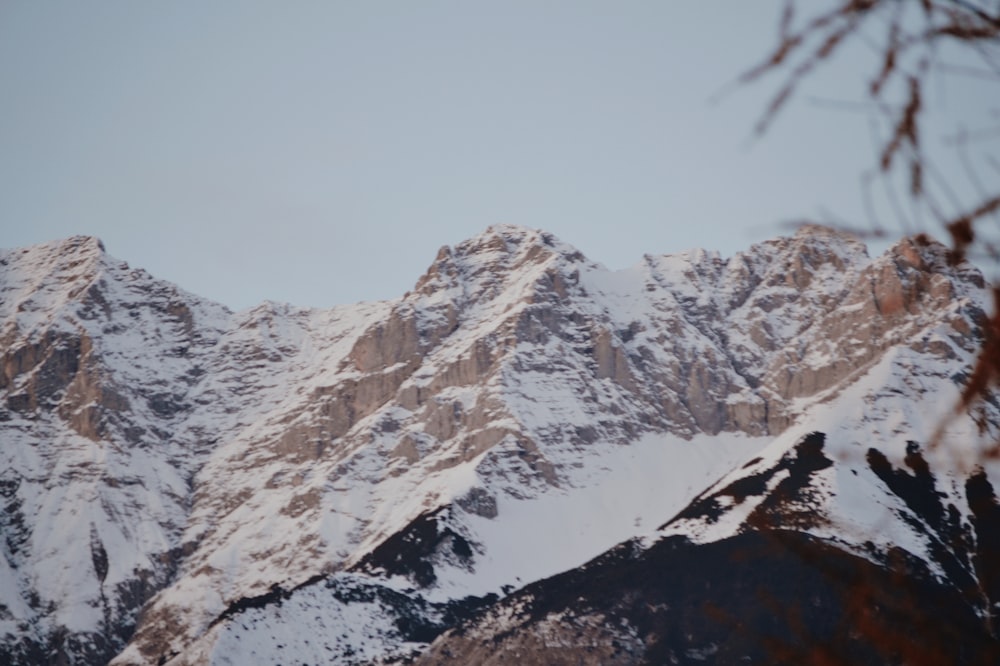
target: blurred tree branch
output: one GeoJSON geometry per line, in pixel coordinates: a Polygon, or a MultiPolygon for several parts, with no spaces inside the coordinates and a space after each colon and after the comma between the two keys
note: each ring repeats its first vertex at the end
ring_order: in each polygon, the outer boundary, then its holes
{"type": "MultiPolygon", "coordinates": [[[[859,105],[875,117],[876,158],[872,171],[864,176],[866,204],[873,227],[869,235],[884,236],[870,204],[870,183],[875,177],[884,180],[888,200],[903,229],[914,229],[927,240],[921,220],[929,219],[950,238],[950,262],[957,265],[968,257],[1000,264],[1000,249],[994,239],[1000,236],[1000,109],[993,110],[986,127],[959,127],[943,142],[958,152],[962,174],[944,174],[935,167],[925,147],[926,94],[933,73],[976,80],[976,85],[1000,88],[1000,0],[833,0],[824,4],[809,0],[787,0],[779,19],[777,43],[768,56],[738,77],[741,84],[752,84],[769,75],[779,76],[780,84],[755,126],[756,135],[764,135],[800,87],[820,66],[837,56],[849,41],[859,41],[872,52],[871,68],[866,75],[865,101],[859,105]],[[900,182],[911,205],[908,219],[896,190],[900,182]],[[980,155],[985,174],[980,176],[968,151],[973,147],[980,155]],[[944,51],[961,55],[962,63],[946,62],[944,51]],[[961,189],[948,184],[964,177],[961,189]],[[972,195],[957,196],[959,190],[972,195]]],[[[989,398],[990,389],[1000,384],[1000,284],[993,283],[994,312],[983,324],[983,339],[979,359],[963,391],[960,410],[989,398]]]]}

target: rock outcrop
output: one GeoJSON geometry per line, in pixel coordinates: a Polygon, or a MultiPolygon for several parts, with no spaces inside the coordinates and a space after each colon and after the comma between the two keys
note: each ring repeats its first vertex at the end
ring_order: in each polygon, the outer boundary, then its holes
{"type": "MultiPolygon", "coordinates": [[[[773,449],[822,419],[851,418],[856,440],[880,447],[928,437],[976,349],[984,283],[974,268],[948,266],[943,246],[905,240],[875,260],[855,238],[814,226],[727,259],[701,251],[645,258],[631,269],[610,272],[545,232],[502,225],[440,253],[412,290],[398,300],[316,310],[269,303],[236,314],[109,257],[98,240],[83,237],[0,253],[0,492],[5,507],[0,562],[0,654],[8,663],[227,663],[227,650],[255,661],[284,648],[247,638],[250,625],[281,633],[302,653],[342,662],[409,657],[466,615],[538,579],[581,564],[617,543],[663,524],[724,475],[773,449]],[[359,626],[305,647],[288,622],[347,622],[353,603],[375,639],[359,626]],[[926,394],[940,402],[923,416],[907,406],[926,394]]],[[[574,659],[630,659],[648,648],[649,636],[617,632],[612,643],[563,653],[574,659]]],[[[568,641],[563,627],[539,625],[510,645],[525,651],[553,636],[568,641]]],[[[920,550],[931,568],[941,563],[920,550]]]]}

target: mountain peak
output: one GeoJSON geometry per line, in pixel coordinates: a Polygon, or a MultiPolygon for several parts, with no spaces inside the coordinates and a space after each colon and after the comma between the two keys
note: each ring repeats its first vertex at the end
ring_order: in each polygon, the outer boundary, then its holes
{"type": "Polygon", "coordinates": [[[489,225],[481,235],[499,235],[513,239],[519,238],[536,236],[540,234],[546,233],[539,229],[534,229],[523,225],[508,223],[499,223],[489,225]]]}
{"type": "Polygon", "coordinates": [[[37,256],[48,255],[78,259],[90,256],[106,255],[106,247],[99,237],[87,235],[75,235],[69,237],[40,243],[21,248],[4,250],[0,249],[0,253],[21,255],[30,254],[37,256]]]}
{"type": "Polygon", "coordinates": [[[99,237],[86,235],[75,235],[61,241],[57,241],[60,247],[67,249],[74,249],[81,252],[106,254],[106,249],[104,243],[99,237]]]}
{"type": "Polygon", "coordinates": [[[572,246],[559,240],[551,233],[538,229],[532,229],[524,226],[509,224],[495,224],[488,227],[481,233],[459,244],[455,249],[457,254],[469,256],[474,255],[488,255],[496,252],[502,255],[517,256],[527,252],[536,257],[540,255],[562,254],[578,260],[583,256],[572,246]]]}
{"type": "MultiPolygon", "coordinates": [[[[971,502],[963,479],[944,453],[919,459],[908,442],[927,442],[945,413],[953,438],[975,443],[977,422],[951,413],[977,347],[984,292],[938,258],[943,248],[917,243],[869,260],[860,242],[841,231],[812,226],[724,259],[700,250],[647,258],[634,267],[610,272],[544,231],[497,224],[439,254],[417,287],[401,299],[318,310],[269,303],[235,314],[109,257],[98,239],[82,236],[0,254],[0,532],[0,663],[175,663],[260,662],[383,663],[414,657],[450,626],[489,606],[504,614],[521,587],[569,570],[569,604],[594,591],[588,559],[608,552],[596,566],[648,562],[634,591],[614,587],[606,598],[639,600],[606,624],[612,639],[595,644],[563,615],[550,616],[573,632],[553,644],[634,645],[639,654],[656,640],[632,631],[654,613],[694,607],[654,572],[685,571],[725,541],[774,524],[878,566],[897,550],[977,595],[963,609],[1000,602],[993,547],[973,549],[1000,521],[993,498],[1000,468],[992,459],[971,502]],[[664,561],[661,540],[679,545],[664,561]]],[[[802,573],[784,579],[785,557],[766,570],[767,580],[787,581],[788,603],[796,602],[802,573]]],[[[673,646],[699,657],[727,638],[713,635],[696,644],[679,637],[673,646]]],[[[712,588],[734,581],[728,556],[712,572],[712,588]]],[[[994,400],[984,406],[983,421],[995,434],[1000,417],[994,400]]],[[[809,594],[807,608],[834,608],[835,597],[809,594]]],[[[733,608],[774,617],[755,597],[733,608]]],[[[729,664],[743,654],[721,650],[715,660],[729,664]]],[[[442,661],[478,664],[481,654],[442,661]]],[[[652,651],[643,659],[661,664],[666,653],[652,651]]]]}
{"type": "Polygon", "coordinates": [[[44,319],[52,308],[74,299],[100,275],[108,259],[103,243],[96,237],[79,235],[64,239],[42,243],[24,248],[7,250],[0,250],[0,318],[15,317],[21,326],[28,326],[40,316],[44,319]]]}
{"type": "Polygon", "coordinates": [[[858,235],[847,230],[818,224],[805,224],[798,227],[793,236],[786,241],[791,247],[809,247],[824,252],[828,251],[843,259],[850,257],[867,257],[867,247],[863,241],[858,235]]]}
{"type": "Polygon", "coordinates": [[[817,223],[805,223],[797,227],[794,236],[796,238],[813,238],[818,237],[844,239],[850,241],[858,241],[858,236],[851,231],[817,223]]]}
{"type": "Polygon", "coordinates": [[[105,246],[99,238],[93,236],[78,235],[67,238],[45,242],[22,248],[0,250],[0,260],[3,266],[20,265],[26,267],[30,265],[34,273],[40,270],[85,270],[107,256],[105,246]]]}
{"type": "Polygon", "coordinates": [[[587,259],[574,247],[561,241],[549,232],[510,224],[500,224],[487,227],[483,232],[452,247],[444,246],[439,250],[434,262],[416,284],[415,291],[426,294],[432,291],[445,290],[455,287],[462,283],[467,290],[496,293],[499,283],[504,281],[504,276],[520,275],[527,269],[554,261],[583,262],[587,259]],[[475,288],[470,280],[478,284],[484,281],[492,285],[480,284],[475,288]]]}

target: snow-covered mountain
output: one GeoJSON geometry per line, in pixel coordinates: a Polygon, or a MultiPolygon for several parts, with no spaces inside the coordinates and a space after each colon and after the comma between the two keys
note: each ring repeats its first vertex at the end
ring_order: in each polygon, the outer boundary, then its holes
{"type": "MultiPolygon", "coordinates": [[[[112,259],[97,239],[82,237],[0,253],[0,492],[5,508],[0,523],[0,661],[15,663],[214,664],[391,662],[418,658],[428,663],[503,663],[517,653],[522,663],[640,663],[766,656],[797,642],[794,630],[740,632],[691,611],[691,598],[716,601],[723,611],[774,615],[717,562],[739,551],[752,570],[795,572],[771,593],[785,604],[803,584],[827,621],[852,616],[841,592],[859,585],[806,584],[823,567],[883,578],[863,589],[887,591],[905,559],[909,602],[935,601],[955,619],[959,660],[998,654],[993,625],[1000,600],[1000,511],[993,490],[1000,468],[983,450],[1000,438],[1000,407],[993,396],[973,415],[953,413],[976,352],[984,308],[983,280],[971,266],[949,267],[943,246],[905,240],[875,260],[849,236],[814,226],[727,259],[701,251],[652,257],[624,271],[608,271],[547,233],[499,225],[439,255],[411,292],[397,300],[316,310],[269,303],[237,314],[112,259]],[[649,574],[699,568],[702,577],[721,597],[649,574]]],[[[848,621],[848,645],[871,645],[873,639],[848,621]]]]}

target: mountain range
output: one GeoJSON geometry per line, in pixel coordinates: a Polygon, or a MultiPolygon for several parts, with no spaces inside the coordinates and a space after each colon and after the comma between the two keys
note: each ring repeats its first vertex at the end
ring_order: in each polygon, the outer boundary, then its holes
{"type": "Polygon", "coordinates": [[[904,239],[875,259],[850,235],[814,225],[727,258],[700,250],[645,258],[629,269],[610,271],[546,232],[502,225],[440,252],[412,289],[397,300],[314,309],[269,302],[237,313],[112,258],[96,238],[81,236],[0,253],[0,662],[12,664],[325,664],[1000,663],[1000,460],[1000,401],[994,391],[969,409],[959,407],[961,391],[982,346],[987,294],[982,276],[971,264],[950,265],[946,247],[924,239],[904,239]]]}

